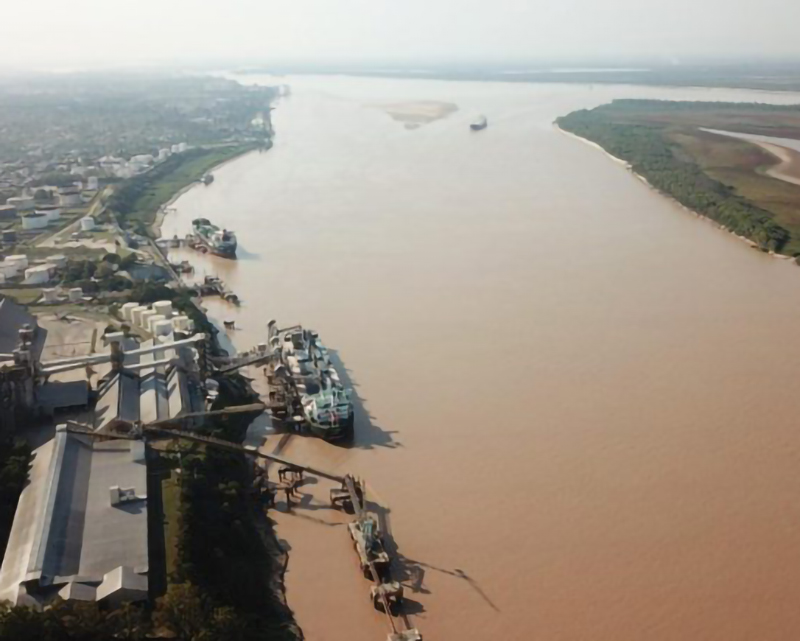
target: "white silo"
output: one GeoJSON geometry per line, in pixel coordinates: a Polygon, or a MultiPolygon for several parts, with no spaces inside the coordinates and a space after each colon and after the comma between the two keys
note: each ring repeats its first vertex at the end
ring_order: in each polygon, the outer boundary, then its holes
{"type": "Polygon", "coordinates": [[[149,308],[146,306],[137,306],[131,310],[131,322],[137,326],[141,326],[141,317],[144,312],[148,311],[149,308]]]}
{"type": "Polygon", "coordinates": [[[85,216],[87,217],[82,218],[80,222],[82,232],[83,231],[90,231],[94,230],[96,225],[94,218],[90,216],[85,216]]]}
{"type": "Polygon", "coordinates": [[[167,320],[163,315],[158,314],[154,312],[153,314],[147,318],[147,330],[151,333],[155,333],[155,325],[159,322],[167,320]]]}
{"type": "Polygon", "coordinates": [[[42,290],[42,295],[44,303],[49,303],[58,302],[59,299],[58,294],[58,290],[55,288],[47,288],[42,290]]]}
{"type": "Polygon", "coordinates": [[[131,322],[133,320],[131,315],[133,310],[140,305],[136,302],[129,302],[122,305],[120,312],[122,318],[127,321],[131,322]]]}
{"type": "Polygon", "coordinates": [[[148,309],[141,313],[140,320],[140,324],[139,322],[140,327],[148,331],[149,331],[149,319],[157,314],[152,309],[148,309]]]}
{"type": "Polygon", "coordinates": [[[173,333],[173,328],[171,320],[161,320],[151,324],[153,327],[153,333],[159,336],[167,336],[173,333]]]}
{"type": "Polygon", "coordinates": [[[70,288],[68,294],[70,302],[76,302],[80,301],[83,297],[83,293],[82,288],[78,287],[70,288]]]}
{"type": "Polygon", "coordinates": [[[172,306],[172,302],[168,300],[164,300],[153,303],[152,308],[157,314],[162,315],[167,319],[171,318],[173,314],[172,306]]]}

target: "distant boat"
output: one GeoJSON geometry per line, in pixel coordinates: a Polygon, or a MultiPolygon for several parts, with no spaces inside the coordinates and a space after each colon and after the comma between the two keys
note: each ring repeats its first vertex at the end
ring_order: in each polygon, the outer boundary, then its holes
{"type": "Polygon", "coordinates": [[[207,173],[201,178],[201,182],[207,186],[211,184],[214,180],[214,178],[213,174],[207,173]]]}
{"type": "Polygon", "coordinates": [[[488,121],[485,116],[481,116],[469,126],[472,131],[479,131],[485,129],[488,125],[488,121]]]}

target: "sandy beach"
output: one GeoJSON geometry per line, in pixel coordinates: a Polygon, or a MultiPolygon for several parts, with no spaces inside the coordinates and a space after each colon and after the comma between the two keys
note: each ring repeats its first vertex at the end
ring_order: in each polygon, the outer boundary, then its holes
{"type": "Polygon", "coordinates": [[[458,106],[454,103],[435,101],[412,101],[408,102],[374,105],[385,112],[394,120],[403,123],[407,128],[412,129],[428,124],[447,117],[458,110],[458,106]]]}
{"type": "Polygon", "coordinates": [[[800,185],[800,152],[771,143],[756,141],[752,141],[757,145],[778,159],[778,163],[766,170],[766,174],[770,176],[796,185],[800,185]]]}

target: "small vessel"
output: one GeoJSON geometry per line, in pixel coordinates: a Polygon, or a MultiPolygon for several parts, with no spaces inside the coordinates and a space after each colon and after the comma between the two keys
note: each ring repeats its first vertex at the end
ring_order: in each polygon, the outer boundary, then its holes
{"type": "Polygon", "coordinates": [[[477,131],[485,129],[488,125],[488,121],[485,116],[481,115],[481,116],[472,123],[471,122],[470,129],[473,131],[477,131]]]}
{"type": "Polygon", "coordinates": [[[354,438],[354,409],[350,393],[344,386],[326,348],[320,340],[318,334],[299,326],[278,330],[273,321],[269,326],[269,343],[277,357],[278,363],[275,372],[279,378],[290,381],[296,393],[296,407],[302,414],[302,419],[312,434],[328,441],[348,441],[354,438]]]}
{"type": "Polygon", "coordinates": [[[201,178],[201,182],[207,186],[214,182],[214,177],[212,173],[207,173],[201,178]]]}
{"type": "Polygon", "coordinates": [[[201,246],[212,253],[223,257],[232,258],[236,257],[237,243],[237,239],[233,232],[220,228],[212,224],[208,219],[203,218],[199,218],[192,221],[192,224],[195,238],[201,246]]]}

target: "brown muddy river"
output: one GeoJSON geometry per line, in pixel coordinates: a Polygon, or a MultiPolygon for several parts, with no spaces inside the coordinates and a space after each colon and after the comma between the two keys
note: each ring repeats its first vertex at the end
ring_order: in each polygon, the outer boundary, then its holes
{"type": "MultiPolygon", "coordinates": [[[[554,117],[620,97],[800,102],[797,96],[735,91],[298,77],[277,79],[294,90],[275,110],[276,146],[267,153],[249,155],[216,171],[216,182],[183,195],[163,232],[185,234],[193,217],[204,216],[239,233],[240,259],[233,262],[191,254],[199,273],[222,275],[245,302],[239,310],[209,302],[214,319],[234,318],[241,329],[230,334],[239,349],[263,340],[268,319],[314,327],[341,359],[360,399],[355,447],[346,450],[309,438],[291,437],[282,454],[336,471],[361,474],[389,514],[412,607],[411,621],[431,640],[523,639],[577,641],[786,641],[800,636],[800,268],[762,253],[662,198],[601,152],[552,128],[554,117]],[[404,101],[444,101],[460,107],[445,118],[411,131],[374,105],[404,101]],[[489,117],[489,129],[472,134],[467,126],[481,112],[489,117]]],[[[278,518],[278,533],[291,549],[287,596],[309,640],[378,641],[387,635],[384,620],[372,609],[345,528],[318,502],[278,518]]],[[[321,500],[328,487],[312,488],[321,500]]]]}

